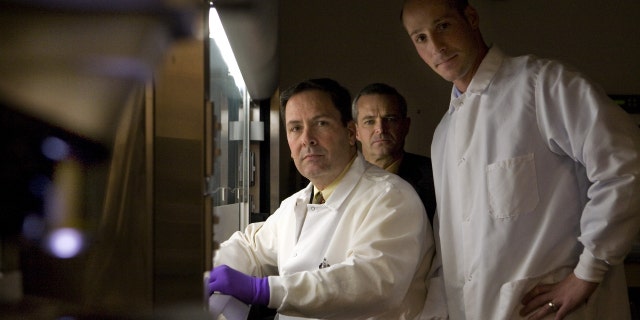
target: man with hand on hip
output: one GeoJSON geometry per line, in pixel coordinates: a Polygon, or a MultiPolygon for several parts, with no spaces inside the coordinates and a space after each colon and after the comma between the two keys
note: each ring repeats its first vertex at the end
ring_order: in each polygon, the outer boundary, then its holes
{"type": "MultiPolygon", "coordinates": [[[[486,46],[479,28],[479,13],[465,0],[405,0],[402,14],[402,22],[419,55],[434,72],[453,84],[450,106],[435,131],[431,147],[438,212],[435,236],[439,245],[437,261],[442,260],[440,282],[432,281],[428,301],[447,301],[444,314],[433,314],[432,318],[477,319],[630,319],[623,261],[640,229],[640,133],[636,124],[600,88],[578,72],[558,62],[531,56],[510,57],[495,46],[486,46]]],[[[438,304],[424,307],[425,313],[438,311],[438,304]]]]}

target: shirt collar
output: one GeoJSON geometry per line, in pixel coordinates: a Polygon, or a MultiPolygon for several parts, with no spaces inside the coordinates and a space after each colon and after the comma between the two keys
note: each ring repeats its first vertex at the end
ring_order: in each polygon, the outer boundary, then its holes
{"type": "Polygon", "coordinates": [[[348,164],[343,170],[337,178],[332,182],[324,189],[323,190],[319,190],[314,184],[313,188],[314,192],[313,197],[319,192],[321,192],[325,201],[329,198],[347,172],[351,167],[353,163],[357,156],[357,152],[352,158],[348,164]]]}
{"type": "Polygon", "coordinates": [[[453,93],[451,94],[455,97],[453,98],[457,98],[463,94],[454,84],[453,89],[453,93]]]}
{"type": "Polygon", "coordinates": [[[398,173],[401,162],[403,157],[402,156],[390,164],[386,167],[384,169],[388,172],[396,174],[398,173]]]}

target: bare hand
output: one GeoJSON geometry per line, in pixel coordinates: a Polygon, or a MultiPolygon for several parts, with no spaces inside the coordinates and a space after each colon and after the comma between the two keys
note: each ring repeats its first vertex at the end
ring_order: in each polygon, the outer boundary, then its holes
{"type": "Polygon", "coordinates": [[[520,312],[521,317],[530,314],[528,320],[535,320],[541,319],[555,312],[554,320],[561,320],[581,305],[587,301],[587,300],[597,287],[598,283],[589,282],[579,279],[572,273],[559,283],[538,285],[526,294],[521,301],[524,306],[520,312]]]}

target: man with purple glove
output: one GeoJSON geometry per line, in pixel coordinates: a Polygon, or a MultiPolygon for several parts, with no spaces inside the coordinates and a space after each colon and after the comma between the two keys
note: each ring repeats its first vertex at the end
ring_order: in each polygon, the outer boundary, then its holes
{"type": "Polygon", "coordinates": [[[217,291],[234,297],[248,304],[257,305],[267,305],[269,301],[269,285],[267,276],[260,278],[246,275],[225,265],[221,265],[213,269],[209,277],[209,292],[213,293],[217,291]]]}
{"type": "Polygon", "coordinates": [[[209,292],[230,295],[248,304],[266,306],[277,310],[279,319],[416,319],[421,312],[426,296],[426,278],[434,252],[433,236],[422,202],[412,186],[399,177],[368,163],[356,149],[355,126],[351,114],[349,92],[332,79],[311,79],[292,86],[281,94],[281,111],[293,160],[299,172],[310,181],[309,185],[283,201],[280,206],[266,221],[251,224],[242,232],[237,232],[221,245],[214,259],[214,266],[209,279],[209,292]]]}

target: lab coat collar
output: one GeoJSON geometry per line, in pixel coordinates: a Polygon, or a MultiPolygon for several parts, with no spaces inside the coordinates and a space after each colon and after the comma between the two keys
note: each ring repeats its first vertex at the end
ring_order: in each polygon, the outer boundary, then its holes
{"type": "Polygon", "coordinates": [[[487,89],[497,73],[503,61],[506,57],[504,53],[496,46],[491,46],[485,57],[482,61],[470,83],[465,93],[456,98],[455,95],[455,88],[452,88],[451,93],[451,101],[449,109],[450,115],[455,109],[455,101],[463,99],[468,95],[479,95],[487,89]]]}
{"type": "MultiPolygon", "coordinates": [[[[330,208],[336,210],[342,206],[348,196],[361,178],[366,168],[366,163],[360,151],[358,151],[356,158],[350,168],[345,174],[328,199],[322,205],[330,208]]],[[[298,204],[308,204],[313,191],[313,184],[309,183],[300,196],[297,201],[298,204]]]]}

